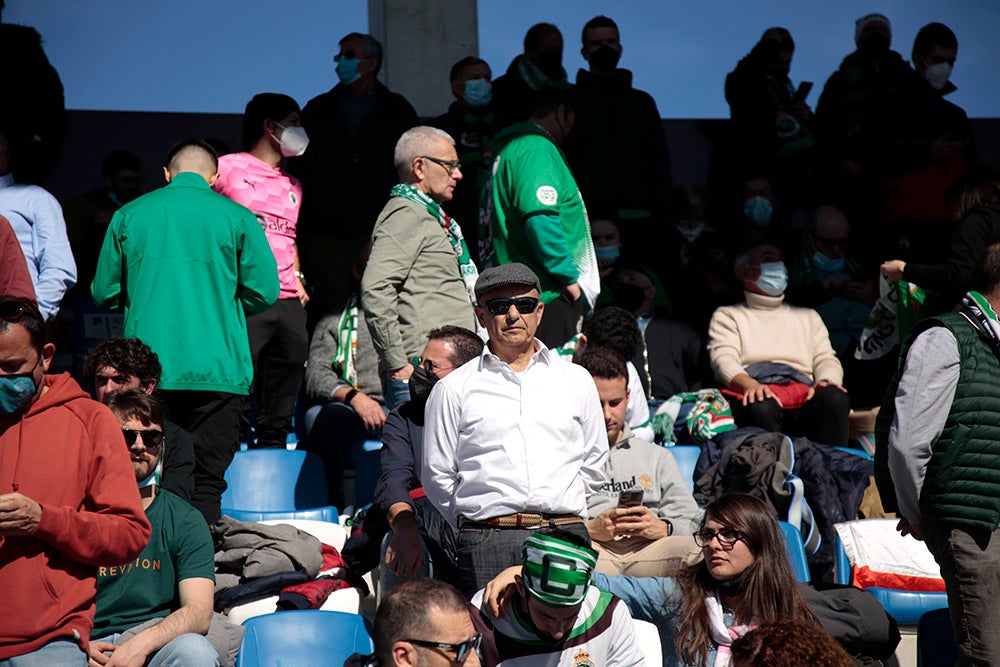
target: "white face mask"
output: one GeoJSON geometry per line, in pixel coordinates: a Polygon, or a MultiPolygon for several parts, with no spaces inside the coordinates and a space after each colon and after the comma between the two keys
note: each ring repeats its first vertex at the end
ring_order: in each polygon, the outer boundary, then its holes
{"type": "Polygon", "coordinates": [[[925,71],[924,76],[933,89],[938,90],[942,90],[949,78],[952,71],[952,66],[948,61],[931,65],[928,65],[925,71]]]}
{"type": "Polygon", "coordinates": [[[285,127],[276,122],[275,125],[283,130],[280,139],[272,134],[279,143],[281,154],[286,157],[290,157],[301,156],[305,151],[309,143],[309,138],[304,128],[297,126],[291,126],[285,127]]]}

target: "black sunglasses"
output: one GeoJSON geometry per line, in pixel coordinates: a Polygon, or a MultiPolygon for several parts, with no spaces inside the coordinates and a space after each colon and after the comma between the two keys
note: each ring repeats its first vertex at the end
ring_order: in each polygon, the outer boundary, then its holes
{"type": "Polygon", "coordinates": [[[470,655],[472,650],[477,650],[481,647],[482,633],[476,633],[472,638],[462,643],[454,644],[413,639],[406,639],[402,640],[416,645],[431,648],[455,650],[455,656],[453,661],[459,664],[463,664],[470,655]]]}
{"type": "Polygon", "coordinates": [[[446,160],[430,156],[418,156],[435,163],[447,169],[451,173],[457,170],[460,170],[462,165],[460,160],[446,160]]]}
{"type": "Polygon", "coordinates": [[[14,299],[0,302],[0,319],[10,322],[18,322],[26,316],[42,321],[42,318],[38,309],[30,300],[22,298],[14,299]]]}
{"type": "Polygon", "coordinates": [[[158,449],[163,446],[164,436],[163,431],[154,429],[124,429],[123,427],[122,432],[128,447],[132,447],[136,442],[138,437],[142,436],[142,441],[146,449],[158,449]]]}
{"type": "Polygon", "coordinates": [[[501,315],[507,313],[513,304],[520,314],[529,314],[535,311],[539,303],[539,299],[534,297],[519,297],[515,298],[499,298],[486,301],[484,305],[494,315],[501,315]]]}

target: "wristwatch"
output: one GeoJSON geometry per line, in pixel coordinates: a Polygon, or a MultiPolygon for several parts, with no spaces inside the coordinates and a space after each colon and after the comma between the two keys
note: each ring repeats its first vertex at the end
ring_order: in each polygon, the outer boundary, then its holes
{"type": "Polygon", "coordinates": [[[360,393],[358,389],[352,387],[349,391],[344,397],[343,402],[346,405],[350,405],[350,404],[354,397],[360,393]]]}

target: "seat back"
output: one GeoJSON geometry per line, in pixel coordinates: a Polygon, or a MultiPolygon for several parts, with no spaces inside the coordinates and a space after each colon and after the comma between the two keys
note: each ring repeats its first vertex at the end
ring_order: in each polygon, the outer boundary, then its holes
{"type": "Polygon", "coordinates": [[[694,474],[697,463],[701,453],[701,447],[696,445],[676,445],[664,448],[673,455],[683,477],[689,491],[693,493],[694,489],[694,474]]]}
{"type": "Polygon", "coordinates": [[[662,667],[663,663],[663,658],[661,640],[658,628],[652,623],[645,621],[633,619],[633,626],[635,633],[637,643],[645,658],[645,667],[662,667]]]}
{"type": "Polygon", "coordinates": [[[329,505],[319,507],[278,511],[239,510],[222,506],[222,514],[237,520],[247,522],[264,522],[273,521],[286,522],[290,520],[306,520],[339,523],[339,511],[337,507],[329,505]]]}
{"type": "Polygon", "coordinates": [[[811,582],[811,576],[808,564],[807,557],[803,543],[800,530],[796,528],[791,524],[785,521],[778,521],[793,574],[798,581],[805,583],[811,582]]]}
{"type": "Polygon", "coordinates": [[[374,650],[370,627],[362,616],[340,612],[311,610],[295,610],[257,616],[244,621],[245,633],[236,667],[273,667],[277,665],[309,665],[317,667],[343,667],[344,661],[353,653],[371,654],[374,650]]]}
{"type": "Polygon", "coordinates": [[[225,474],[227,489],[222,495],[221,506],[226,509],[261,512],[297,510],[329,505],[329,501],[324,464],[316,453],[297,450],[275,449],[252,449],[237,452],[225,474]]]}
{"type": "Polygon", "coordinates": [[[917,631],[917,667],[950,667],[954,665],[959,657],[949,610],[943,608],[926,612],[919,619],[917,631]]]}
{"type": "Polygon", "coordinates": [[[339,523],[320,520],[298,519],[266,519],[258,522],[267,525],[276,525],[281,524],[290,525],[319,539],[321,543],[331,546],[339,551],[343,548],[348,536],[346,530],[339,523]]]}

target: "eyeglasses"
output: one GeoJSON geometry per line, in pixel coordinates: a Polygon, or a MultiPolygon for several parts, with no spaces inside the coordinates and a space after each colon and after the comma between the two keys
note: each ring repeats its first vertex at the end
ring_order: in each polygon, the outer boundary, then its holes
{"type": "Polygon", "coordinates": [[[418,156],[435,163],[447,169],[451,173],[461,170],[461,164],[460,160],[455,160],[451,161],[429,156],[418,156]]]}
{"type": "Polygon", "coordinates": [[[693,537],[697,546],[702,547],[708,546],[711,542],[713,538],[717,540],[722,548],[727,549],[731,548],[741,537],[740,532],[734,529],[725,528],[718,531],[709,531],[703,530],[694,533],[693,537]]]}
{"type": "Polygon", "coordinates": [[[459,664],[463,664],[469,656],[473,650],[479,651],[482,638],[482,633],[476,633],[472,638],[462,643],[454,644],[413,639],[406,639],[402,640],[416,645],[430,648],[455,650],[455,656],[453,661],[459,664]]]}
{"type": "Polygon", "coordinates": [[[164,435],[163,431],[155,429],[124,429],[123,427],[122,432],[128,447],[130,448],[135,445],[137,439],[141,436],[144,447],[151,450],[161,448],[164,440],[164,435]]]}
{"type": "Polygon", "coordinates": [[[421,367],[430,372],[451,370],[455,368],[454,366],[442,366],[436,365],[434,361],[429,359],[425,360],[415,356],[412,360],[412,364],[414,368],[421,367]]]}
{"type": "Polygon", "coordinates": [[[529,314],[535,311],[539,303],[539,299],[534,297],[519,297],[515,298],[499,298],[486,301],[484,305],[493,315],[501,315],[507,313],[513,304],[519,313],[524,314],[529,314]]]}
{"type": "Polygon", "coordinates": [[[17,322],[27,316],[42,322],[42,318],[38,309],[32,301],[22,298],[18,298],[0,302],[0,319],[10,322],[17,322]]]}

